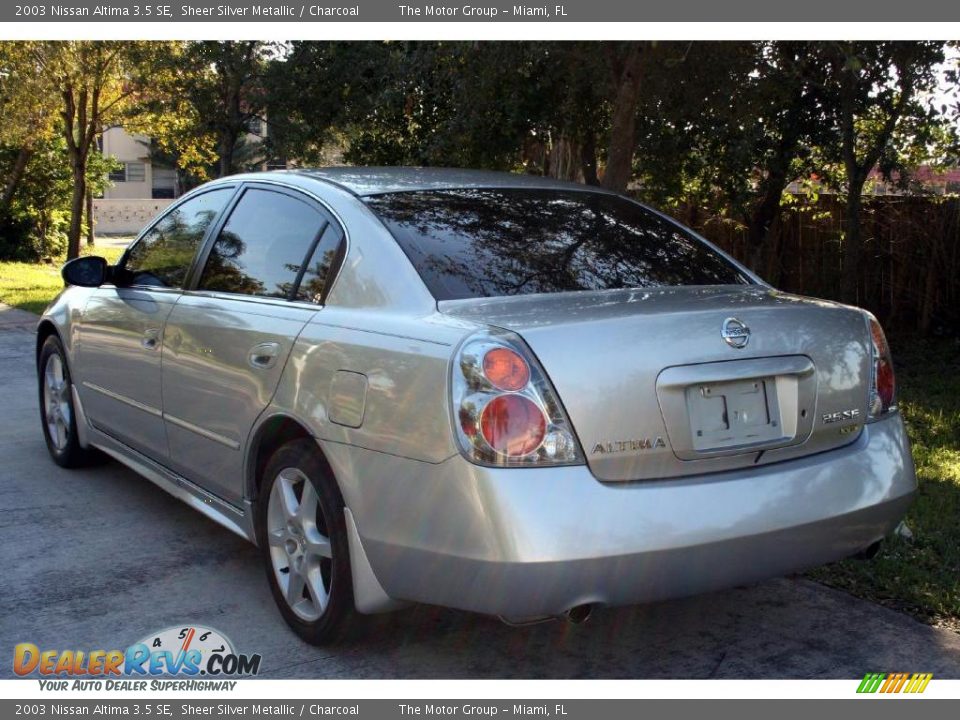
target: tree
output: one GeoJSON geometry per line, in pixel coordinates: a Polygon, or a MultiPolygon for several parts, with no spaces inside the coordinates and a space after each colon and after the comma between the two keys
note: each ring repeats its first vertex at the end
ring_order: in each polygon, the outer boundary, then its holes
{"type": "Polygon", "coordinates": [[[207,106],[200,107],[193,101],[199,81],[197,76],[211,72],[210,68],[199,63],[187,42],[154,42],[148,47],[152,57],[142,58],[141,62],[151,67],[149,93],[141,93],[137,100],[137,112],[125,118],[125,129],[151,139],[145,150],[153,163],[176,168],[179,178],[178,184],[183,188],[189,188],[209,179],[218,165],[217,138],[208,125],[203,113],[208,110],[207,106]]]}
{"type": "Polygon", "coordinates": [[[157,52],[156,74],[151,81],[151,95],[135,128],[151,137],[158,153],[173,159],[179,169],[199,180],[205,180],[211,175],[224,176],[256,166],[264,159],[260,151],[252,153],[244,141],[253,121],[266,122],[265,103],[266,91],[265,74],[270,58],[281,51],[280,45],[258,41],[227,42],[204,41],[181,43],[168,43],[157,52]]]}
{"type": "Polygon", "coordinates": [[[604,188],[624,192],[632,175],[634,150],[636,143],[636,123],[637,107],[643,76],[642,63],[644,59],[643,43],[637,42],[605,44],[609,68],[612,75],[612,105],[608,147],[606,157],[606,166],[602,182],[604,188]]]}
{"type": "Polygon", "coordinates": [[[770,232],[781,211],[785,190],[790,182],[809,177],[817,162],[816,147],[823,141],[827,130],[819,87],[822,83],[822,61],[812,49],[817,43],[781,41],[775,42],[712,42],[672,44],[649,69],[640,102],[637,159],[637,171],[643,194],[660,204],[677,205],[681,203],[744,226],[749,265],[764,272],[776,283],[780,269],[776,241],[778,236],[770,232]]]}
{"type": "Polygon", "coordinates": [[[325,150],[332,144],[340,144],[343,137],[350,135],[355,146],[353,155],[368,162],[405,161],[411,157],[410,142],[401,139],[412,123],[403,122],[403,86],[398,77],[412,65],[405,58],[406,47],[402,44],[375,42],[349,43],[296,41],[289,44],[287,51],[270,62],[266,71],[266,113],[270,120],[268,143],[270,153],[278,157],[295,157],[307,165],[323,163],[325,150]],[[371,143],[363,136],[367,133],[377,139],[371,143]]]}
{"type": "Polygon", "coordinates": [[[240,138],[246,133],[248,123],[255,118],[263,120],[264,90],[261,80],[265,61],[270,51],[269,45],[260,41],[226,42],[207,41],[190,45],[189,49],[200,66],[209,65],[213,73],[194,72],[186,75],[189,97],[201,111],[201,115],[216,136],[219,156],[219,175],[224,176],[237,171],[234,160],[240,138]]]}
{"type": "Polygon", "coordinates": [[[30,86],[32,92],[48,93],[57,98],[61,133],[65,141],[72,175],[72,190],[67,258],[77,257],[79,253],[88,176],[88,165],[92,152],[96,152],[96,137],[107,126],[121,123],[126,114],[131,111],[137,93],[143,86],[144,69],[136,64],[135,43],[121,42],[66,41],[30,43],[31,59],[38,72],[30,86]]]}
{"type": "Polygon", "coordinates": [[[0,115],[5,119],[0,125],[0,144],[16,148],[15,159],[4,179],[0,197],[0,217],[6,214],[38,146],[51,139],[55,135],[56,99],[50,92],[37,92],[35,81],[38,69],[31,50],[32,44],[27,42],[0,42],[0,115]]]}
{"type": "Polygon", "coordinates": [[[860,265],[863,241],[861,235],[862,194],[870,173],[876,168],[889,177],[909,148],[924,145],[927,130],[939,121],[934,109],[923,104],[918,98],[921,93],[930,92],[936,85],[936,67],[944,61],[944,45],[940,42],[897,42],[842,42],[823,44],[823,51],[829,63],[829,73],[824,86],[824,96],[832,112],[835,139],[830,150],[842,166],[846,197],[845,230],[842,246],[842,298],[849,303],[862,302],[864,288],[860,265]]]}
{"type": "Polygon", "coordinates": [[[623,190],[631,176],[636,136],[636,102],[643,70],[641,60],[655,49],[646,43],[567,43],[545,42],[495,43],[443,42],[393,43],[331,43],[295,42],[286,56],[273,61],[269,75],[268,114],[271,118],[271,144],[277,148],[299,149],[312,158],[333,138],[346,145],[346,159],[357,163],[448,165],[527,170],[599,184],[601,159],[607,163],[603,181],[607,186],[623,190]]]}
{"type": "Polygon", "coordinates": [[[744,141],[738,146],[748,148],[738,174],[725,176],[736,185],[736,178],[751,178],[752,202],[743,202],[745,188],[741,185],[727,194],[738,207],[747,227],[747,244],[756,259],[768,242],[771,226],[779,215],[785,189],[792,180],[808,178],[814,167],[815,157],[813,149],[826,139],[821,95],[818,91],[822,73],[822,64],[809,42],[779,41],[759,44],[754,65],[742,86],[743,92],[738,95],[740,118],[730,118],[729,127],[745,126],[744,141]]]}

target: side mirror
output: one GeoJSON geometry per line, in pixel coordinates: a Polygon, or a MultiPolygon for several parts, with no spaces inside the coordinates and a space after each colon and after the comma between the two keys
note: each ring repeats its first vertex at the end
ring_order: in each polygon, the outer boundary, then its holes
{"type": "Polygon", "coordinates": [[[104,258],[96,256],[86,256],[71,260],[64,265],[61,271],[62,277],[66,284],[83,287],[98,287],[106,282],[108,274],[108,263],[104,258]]]}

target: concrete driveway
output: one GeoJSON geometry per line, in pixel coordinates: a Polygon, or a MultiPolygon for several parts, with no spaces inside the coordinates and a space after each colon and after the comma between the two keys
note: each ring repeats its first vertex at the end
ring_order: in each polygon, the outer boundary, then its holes
{"type": "Polygon", "coordinates": [[[318,649],[302,643],[286,628],[274,606],[255,549],[118,464],[75,472],[62,470],[48,459],[39,427],[34,370],[34,316],[0,309],[0,648],[0,677],[10,677],[13,644],[29,640],[44,649],[120,649],[152,632],[175,624],[198,623],[215,627],[231,638],[239,651],[262,653],[264,675],[283,678],[861,678],[866,672],[927,671],[938,677],[960,678],[960,635],[924,626],[903,615],[799,578],[773,580],[758,586],[650,606],[599,611],[583,626],[554,622],[521,629],[509,628],[490,618],[424,606],[370,620],[362,631],[340,647],[318,649]]]}

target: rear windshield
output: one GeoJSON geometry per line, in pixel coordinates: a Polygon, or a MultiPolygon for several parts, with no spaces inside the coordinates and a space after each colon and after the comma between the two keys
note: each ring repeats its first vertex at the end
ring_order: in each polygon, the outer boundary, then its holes
{"type": "Polygon", "coordinates": [[[677,226],[638,205],[617,196],[593,192],[516,189],[455,189],[451,190],[390,193],[366,198],[367,203],[389,228],[437,300],[657,286],[747,284],[751,281],[726,259],[677,226]]]}

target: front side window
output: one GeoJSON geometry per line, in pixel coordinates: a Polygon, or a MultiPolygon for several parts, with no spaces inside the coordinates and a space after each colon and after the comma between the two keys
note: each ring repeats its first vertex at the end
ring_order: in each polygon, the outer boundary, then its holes
{"type": "Polygon", "coordinates": [[[324,216],[309,204],[283,193],[255,188],[245,191],[214,244],[200,280],[198,289],[258,296],[291,299],[300,278],[308,276],[303,263],[315,263],[314,257],[307,258],[329,225],[324,216]]]}
{"type": "Polygon", "coordinates": [[[750,284],[751,280],[724,257],[684,230],[649,210],[616,195],[595,192],[505,188],[491,189],[481,188],[389,193],[366,198],[367,204],[388,227],[436,299],[441,300],[589,290],[687,285],[750,284]]]}
{"type": "Polygon", "coordinates": [[[198,195],[178,205],[159,220],[128,252],[122,267],[130,276],[130,284],[169,288],[182,288],[191,264],[207,230],[234,192],[234,188],[221,188],[198,195]]]}

